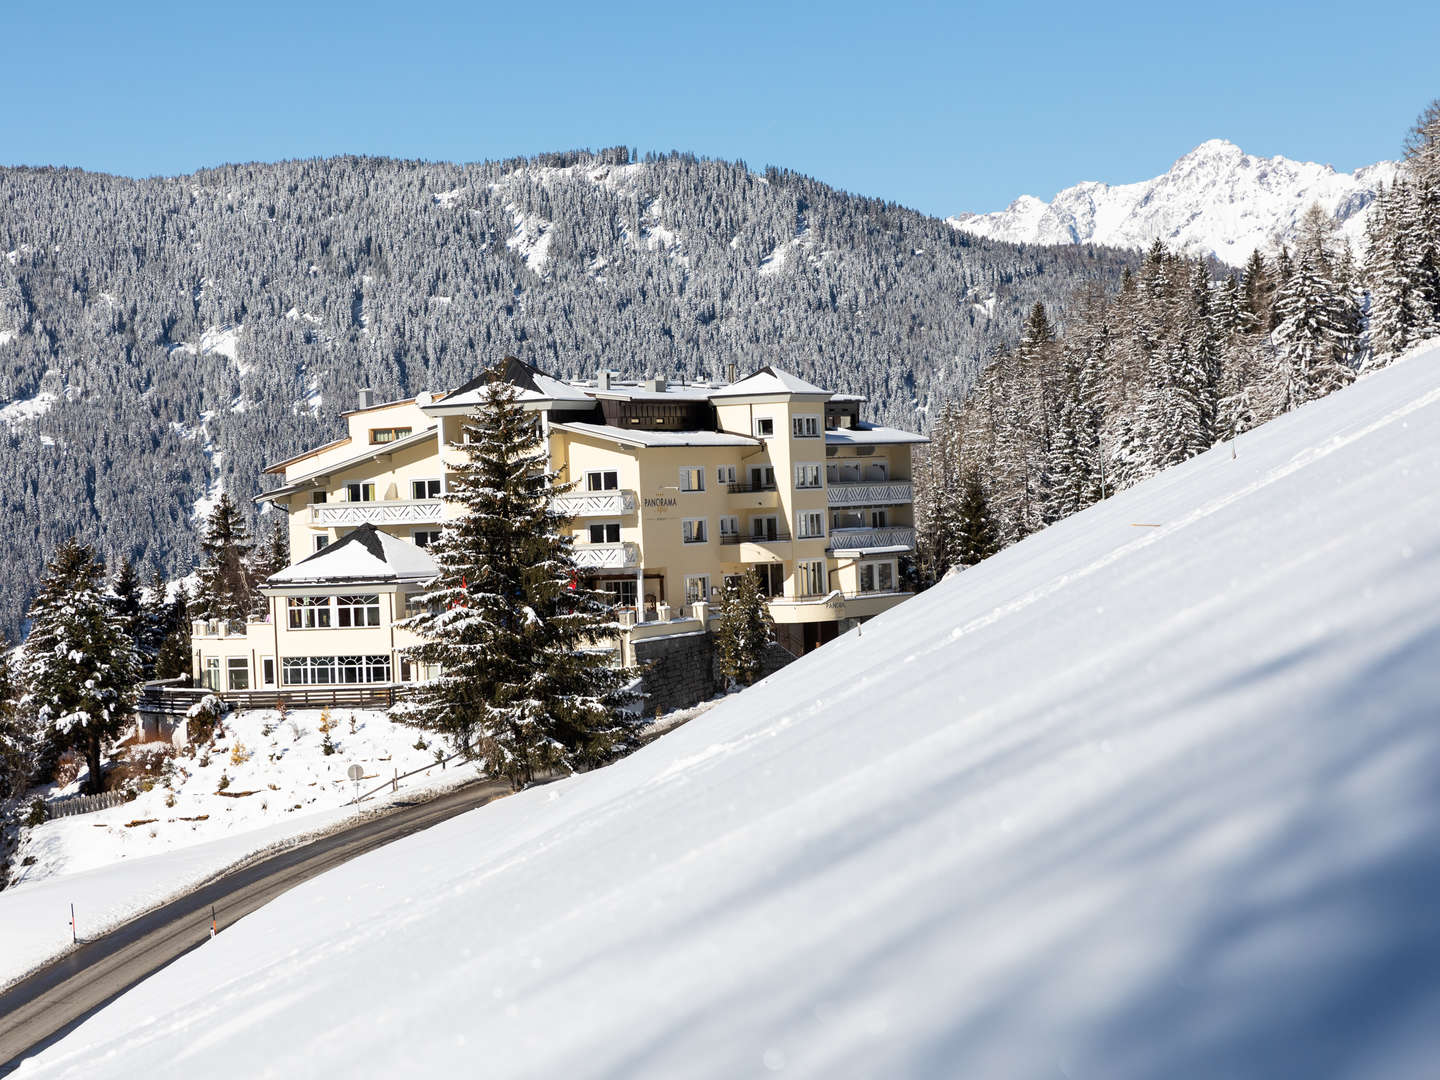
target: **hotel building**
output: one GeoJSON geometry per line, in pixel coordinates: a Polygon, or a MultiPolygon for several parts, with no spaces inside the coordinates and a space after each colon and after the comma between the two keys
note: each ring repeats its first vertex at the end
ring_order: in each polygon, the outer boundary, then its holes
{"type": "MultiPolygon", "coordinates": [[[[862,398],[832,393],[771,366],[729,383],[621,382],[603,371],[594,381],[563,381],[511,358],[503,374],[542,425],[552,466],[573,489],[559,501],[572,520],[576,561],[593,586],[610,595],[619,613],[622,660],[635,663],[647,640],[706,632],[726,579],[750,569],[759,574],[782,645],[797,656],[906,598],[900,563],[915,550],[910,450],[923,436],[862,421],[862,398]]],[[[455,465],[464,459],[462,426],[484,394],[484,377],[450,392],[374,405],[362,391],[360,407],[346,414],[347,436],[270,467],[281,483],[258,499],[287,513],[293,564],[264,582],[270,613],[241,627],[214,620],[193,625],[194,676],[218,691],[394,684],[425,678],[401,656],[415,637],[397,626],[435,569],[425,549],[462,507],[445,499],[455,465]]]]}

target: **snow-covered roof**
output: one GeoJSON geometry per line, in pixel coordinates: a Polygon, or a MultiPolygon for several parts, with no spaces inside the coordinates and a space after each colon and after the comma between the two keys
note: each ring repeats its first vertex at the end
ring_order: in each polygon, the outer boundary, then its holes
{"type": "Polygon", "coordinates": [[[816,395],[830,397],[830,392],[781,369],[768,365],[755,373],[728,386],[710,393],[711,398],[761,396],[780,394],[816,395]]]}
{"type": "MultiPolygon", "coordinates": [[[[261,494],[255,498],[255,502],[265,502],[294,493],[307,487],[317,480],[385,455],[429,441],[434,442],[436,426],[431,425],[407,437],[390,442],[372,445],[364,452],[335,462],[298,477],[286,485],[261,494]]],[[[341,440],[334,446],[347,440],[341,440]]]]}
{"type": "Polygon", "coordinates": [[[900,429],[874,425],[863,422],[849,428],[839,428],[826,431],[826,445],[865,445],[888,444],[924,443],[931,441],[926,436],[900,429]]]}
{"type": "MultiPolygon", "coordinates": [[[[517,388],[519,400],[524,403],[560,402],[592,403],[592,399],[584,390],[513,358],[507,358],[504,371],[504,379],[517,388]]],[[[483,402],[490,379],[487,372],[464,384],[453,392],[425,407],[425,411],[434,414],[449,414],[471,410],[483,402]]]]}
{"type": "Polygon", "coordinates": [[[551,423],[551,429],[613,441],[624,445],[641,447],[694,446],[758,446],[759,439],[724,431],[663,431],[630,429],[584,422],[551,423]]]}
{"type": "Polygon", "coordinates": [[[437,569],[433,560],[424,549],[379,530],[367,522],[338,541],[300,562],[277,572],[267,579],[266,584],[272,586],[350,582],[396,582],[423,581],[435,576],[437,569]]]}

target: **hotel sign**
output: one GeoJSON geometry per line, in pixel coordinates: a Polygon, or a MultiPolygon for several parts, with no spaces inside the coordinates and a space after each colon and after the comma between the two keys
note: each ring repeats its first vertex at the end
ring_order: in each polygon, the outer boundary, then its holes
{"type": "Polygon", "coordinates": [[[663,516],[666,510],[678,506],[678,500],[673,496],[653,496],[641,498],[642,508],[646,511],[653,511],[663,516]]]}

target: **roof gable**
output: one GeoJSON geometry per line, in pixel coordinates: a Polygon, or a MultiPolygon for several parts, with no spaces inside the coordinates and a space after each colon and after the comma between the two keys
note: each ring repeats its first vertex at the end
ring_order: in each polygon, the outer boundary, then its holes
{"type": "Polygon", "coordinates": [[[831,392],[810,383],[789,372],[767,364],[754,373],[739,381],[710,394],[710,398],[729,397],[740,397],[785,394],[812,395],[829,397],[831,392]]]}
{"type": "Polygon", "coordinates": [[[265,584],[277,586],[329,582],[361,581],[374,582],[423,580],[436,575],[436,565],[427,552],[411,543],[392,536],[367,523],[305,559],[270,576],[265,584]]]}

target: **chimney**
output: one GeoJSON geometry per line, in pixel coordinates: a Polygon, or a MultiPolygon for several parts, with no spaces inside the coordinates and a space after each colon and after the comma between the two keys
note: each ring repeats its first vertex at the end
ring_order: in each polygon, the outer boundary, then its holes
{"type": "Polygon", "coordinates": [[[727,381],[732,384],[738,381],[738,366],[733,360],[727,364],[727,381]]]}
{"type": "Polygon", "coordinates": [[[598,373],[596,383],[597,390],[602,391],[609,391],[611,387],[611,372],[607,369],[601,369],[598,373]]]}
{"type": "Polygon", "coordinates": [[[363,388],[358,391],[358,409],[369,409],[373,404],[374,392],[372,388],[363,388]]]}
{"type": "Polygon", "coordinates": [[[662,393],[667,390],[667,381],[665,377],[661,376],[656,376],[647,380],[646,385],[646,389],[652,392],[662,393]]]}

